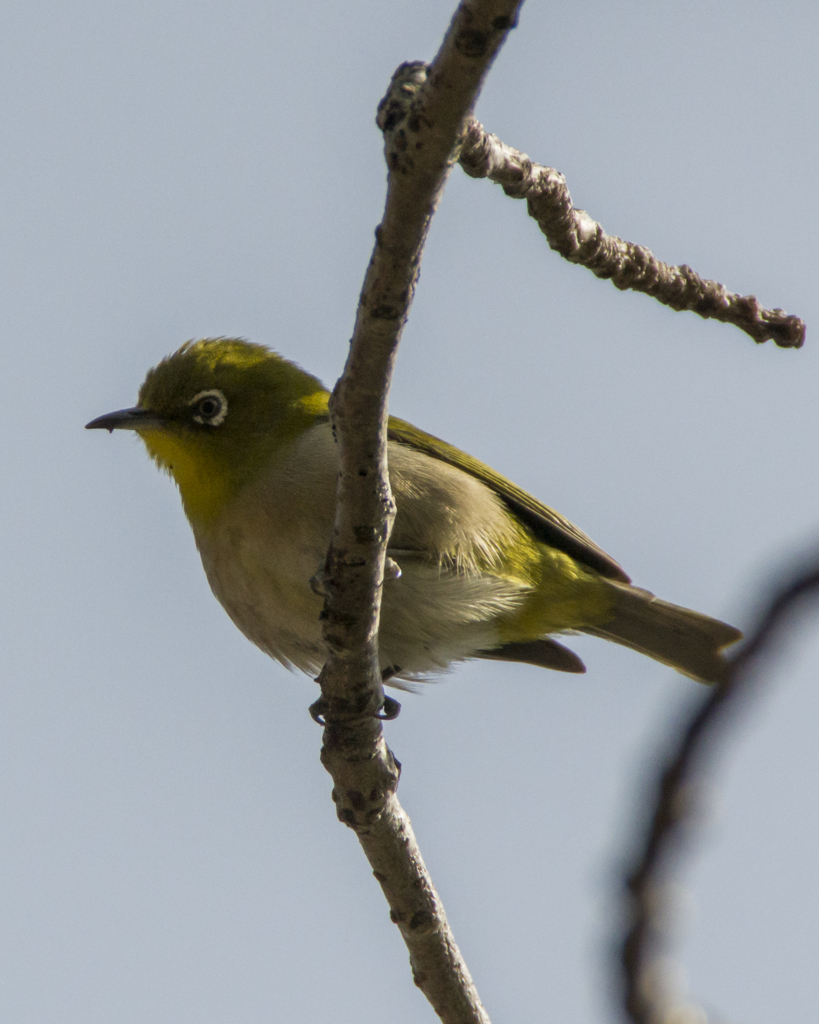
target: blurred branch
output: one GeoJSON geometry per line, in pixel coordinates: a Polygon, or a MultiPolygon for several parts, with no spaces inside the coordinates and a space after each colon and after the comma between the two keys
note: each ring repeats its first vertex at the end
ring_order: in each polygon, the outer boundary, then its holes
{"type": "Polygon", "coordinates": [[[660,949],[667,916],[667,902],[663,897],[668,885],[669,864],[696,820],[700,804],[697,782],[704,774],[707,761],[712,758],[727,725],[736,718],[738,706],[749,699],[755,686],[763,685],[762,662],[775,649],[785,626],[801,599],[819,596],[819,563],[815,565],[776,595],[754,632],[731,662],[727,680],[713,689],[692,718],[668,759],[659,783],[655,809],[638,861],[627,877],[629,927],[620,952],[625,985],[624,1004],[629,1019],[636,1024],[658,1024],[673,1019],[680,1022],[705,1019],[674,1004],[674,995],[664,982],[660,949]]]}
{"type": "Polygon", "coordinates": [[[402,64],[378,110],[378,123],[384,132],[388,179],[386,206],[362,289],[348,361],[332,396],[331,413],[339,449],[340,471],[333,539],[319,583],[325,592],[324,635],[330,656],[319,677],[322,695],[314,709],[326,724],[321,760],[334,780],[333,796],[340,819],[356,831],[408,947],[414,978],[444,1022],[488,1024],[488,1019],[448,925],[407,819],[395,796],[400,768],[386,745],[378,715],[384,704],[377,639],[386,545],[395,511],[387,474],[386,433],[389,385],[397,347],[414,293],[426,234],[462,137],[464,125],[497,52],[516,20],[521,0],[465,0],[459,5],[433,64],[402,64]]]}
{"type": "Polygon", "coordinates": [[[659,260],[646,248],[609,235],[584,210],[574,209],[564,176],[554,169],[533,163],[527,155],[506,145],[471,117],[459,161],[464,170],[471,177],[486,177],[502,186],[508,196],[526,200],[529,215],[535,219],[551,247],[569,261],[587,267],[598,277],[611,280],[617,288],[643,292],[678,311],[687,310],[737,326],[759,343],[772,339],[779,347],[798,348],[804,343],[806,327],[802,320],[779,309],[769,310],[761,306],[755,297],[737,295],[717,282],[703,279],[687,266],[671,266],[659,260]]]}

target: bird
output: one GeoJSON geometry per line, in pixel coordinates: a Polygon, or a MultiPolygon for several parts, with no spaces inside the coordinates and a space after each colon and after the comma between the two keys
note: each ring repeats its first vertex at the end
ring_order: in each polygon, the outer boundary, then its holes
{"type": "MultiPolygon", "coordinates": [[[[388,546],[379,635],[382,676],[389,685],[407,689],[469,658],[524,663],[569,673],[585,672],[583,661],[555,637],[583,633],[627,646],[702,683],[720,683],[729,669],[724,650],[742,637],[740,631],[721,621],[662,600],[632,584],[622,567],[568,520],[477,459],[398,418],[389,417],[387,466],[397,511],[388,546]]],[[[189,341],[149,371],[139,391],[137,405],[92,419],[87,429],[135,430],[153,461],[176,482],[210,587],[238,629],[263,651],[286,666],[315,675],[327,659],[321,624],[323,601],[318,585],[333,529],[339,461],[329,410],[329,393],[318,379],[265,346],[242,339],[222,337],[189,341]]]]}

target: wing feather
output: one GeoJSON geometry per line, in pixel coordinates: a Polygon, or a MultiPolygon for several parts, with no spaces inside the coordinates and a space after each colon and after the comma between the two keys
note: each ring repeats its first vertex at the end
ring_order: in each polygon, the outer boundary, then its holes
{"type": "Polygon", "coordinates": [[[389,440],[425,453],[463,471],[480,480],[500,497],[515,516],[528,527],[540,541],[565,553],[608,578],[626,583],[631,581],[619,564],[569,521],[500,474],[478,460],[443,441],[395,417],[390,417],[388,432],[389,440]]]}

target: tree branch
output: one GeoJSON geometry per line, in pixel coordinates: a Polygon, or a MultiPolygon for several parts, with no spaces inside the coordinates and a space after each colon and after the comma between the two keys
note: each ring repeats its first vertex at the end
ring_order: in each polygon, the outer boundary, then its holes
{"type": "Polygon", "coordinates": [[[621,964],[624,980],[624,1005],[630,1020],[637,1024],[653,1024],[670,1019],[673,1009],[682,1021],[681,1007],[673,1005],[677,998],[660,972],[662,940],[667,909],[664,893],[670,863],[695,822],[700,808],[699,781],[705,774],[706,762],[712,758],[721,732],[737,714],[738,709],[764,681],[760,670],[768,654],[774,649],[797,605],[805,598],[819,596],[819,563],[815,565],[785,588],[773,600],[755,630],[732,661],[726,682],[714,688],[693,716],[669,758],[660,779],[653,816],[635,867],[626,875],[629,926],[621,950],[621,964]]]}
{"type": "Polygon", "coordinates": [[[402,64],[378,110],[378,123],[384,132],[388,179],[386,207],[362,289],[348,361],[332,395],[331,412],[339,449],[340,473],[333,537],[321,583],[325,591],[324,634],[330,656],[319,677],[322,693],[319,710],[326,723],[321,759],[334,781],[333,795],[340,819],[356,831],[408,947],[415,980],[444,1022],[488,1024],[488,1019],[448,925],[444,911],[425,868],[408,820],[395,795],[400,768],[386,745],[377,715],[383,704],[377,636],[386,545],[395,512],[387,474],[386,439],[388,389],[396,351],[416,285],[422,250],[431,220],[463,136],[463,127],[497,52],[516,20],[521,0],[464,0],[458,8],[433,64],[402,64]]]}
{"type": "Polygon", "coordinates": [[[779,347],[799,348],[804,343],[806,328],[802,320],[779,309],[769,310],[761,306],[754,296],[739,296],[717,282],[703,279],[687,266],[670,266],[657,259],[648,249],[609,235],[586,211],[574,209],[564,176],[554,169],[533,163],[527,155],[505,144],[471,117],[459,161],[470,177],[486,177],[502,186],[508,196],[526,200],[529,215],[536,220],[550,247],[571,262],[587,267],[598,277],[611,280],[617,288],[644,292],[677,311],[690,310],[705,318],[712,318],[737,326],[759,343],[772,338],[779,347]]]}

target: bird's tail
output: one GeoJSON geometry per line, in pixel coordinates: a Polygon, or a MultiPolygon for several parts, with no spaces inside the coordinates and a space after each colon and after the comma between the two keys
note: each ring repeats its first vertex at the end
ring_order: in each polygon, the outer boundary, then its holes
{"type": "Polygon", "coordinates": [[[662,601],[649,592],[617,581],[606,580],[613,591],[615,609],[613,618],[604,624],[592,627],[581,627],[583,632],[627,646],[663,663],[700,682],[715,683],[724,680],[728,664],[722,650],[742,637],[741,632],[728,624],[693,611],[662,601]]]}

